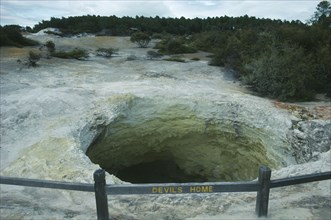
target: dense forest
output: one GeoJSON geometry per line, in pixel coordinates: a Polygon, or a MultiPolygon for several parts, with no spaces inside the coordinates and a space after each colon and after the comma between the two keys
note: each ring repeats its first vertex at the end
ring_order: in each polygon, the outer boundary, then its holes
{"type": "MultiPolygon", "coordinates": [[[[193,52],[197,50],[207,51],[214,54],[210,64],[224,67],[234,72],[237,77],[245,84],[260,95],[287,101],[300,100],[312,100],[317,93],[325,93],[331,97],[331,7],[329,1],[322,1],[316,6],[316,11],[312,13],[312,18],[306,24],[299,21],[287,21],[255,18],[246,15],[241,17],[214,17],[189,19],[184,17],[178,18],[148,17],[138,16],[134,17],[98,16],[91,15],[65,18],[52,18],[47,21],[42,21],[31,29],[27,26],[26,31],[37,32],[47,27],[59,28],[66,37],[79,33],[91,33],[99,35],[128,36],[134,31],[146,33],[152,37],[162,39],[156,48],[163,53],[178,53],[193,52]]],[[[6,37],[5,27],[1,27],[1,40],[10,41],[12,37],[6,37]]]]}
{"type": "Polygon", "coordinates": [[[0,28],[0,46],[13,46],[18,47],[27,46],[31,46],[38,45],[38,42],[33,41],[22,36],[21,31],[22,29],[23,28],[18,25],[9,25],[2,27],[1,25],[0,28]]]}

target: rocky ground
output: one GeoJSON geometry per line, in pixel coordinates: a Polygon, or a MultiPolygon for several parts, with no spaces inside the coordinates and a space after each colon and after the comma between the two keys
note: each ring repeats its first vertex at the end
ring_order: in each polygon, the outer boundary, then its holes
{"type": "MultiPolygon", "coordinates": [[[[254,96],[237,82],[227,76],[226,72],[220,68],[207,65],[208,59],[204,53],[193,55],[199,57],[200,61],[192,61],[190,56],[184,56],[186,63],[169,62],[161,59],[151,60],[147,58],[146,53],[150,48],[142,49],[131,43],[127,37],[101,37],[61,38],[51,35],[39,34],[28,37],[44,42],[53,39],[58,49],[79,47],[90,51],[90,57],[85,60],[42,59],[37,68],[27,68],[16,61],[26,59],[29,50],[38,50],[38,48],[1,48],[1,175],[75,182],[92,182],[92,174],[99,166],[92,163],[84,153],[104,128],[113,122],[131,114],[147,116],[161,112],[162,109],[180,106],[179,111],[183,114],[183,108],[195,113],[198,118],[207,122],[232,122],[230,131],[240,135],[254,134],[266,148],[266,153],[276,164],[271,178],[279,178],[321,172],[330,171],[330,145],[331,141],[330,100],[324,100],[311,103],[282,103],[254,96]],[[100,47],[113,47],[119,49],[119,53],[110,59],[94,56],[93,51],[100,47]],[[159,106],[154,110],[149,106],[159,106]]],[[[115,219],[255,219],[255,193],[166,196],[113,196],[109,198],[109,214],[115,219]]],[[[95,219],[95,212],[94,194],[88,193],[1,185],[1,196],[0,213],[2,219],[95,219]]],[[[326,219],[330,217],[330,180],[276,189],[271,190],[268,219],[326,219]]],[[[107,175],[107,183],[123,183],[119,179],[112,175],[107,175]]]]}

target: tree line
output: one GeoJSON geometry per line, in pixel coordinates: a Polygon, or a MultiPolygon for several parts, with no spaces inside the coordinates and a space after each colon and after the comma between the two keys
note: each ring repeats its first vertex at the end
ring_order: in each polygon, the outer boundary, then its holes
{"type": "Polygon", "coordinates": [[[135,18],[126,16],[122,17],[110,16],[105,16],[88,15],[64,18],[66,17],[58,18],[52,17],[51,19],[46,21],[44,20],[33,27],[32,31],[35,32],[39,31],[48,27],[60,28],[64,33],[73,34],[85,32],[88,33],[98,33],[106,30],[109,33],[114,36],[126,36],[130,34],[132,29],[137,29],[143,32],[154,33],[167,33],[177,35],[181,35],[199,33],[207,31],[216,31],[240,29],[247,28],[259,30],[260,29],[271,28],[283,24],[304,25],[301,21],[297,20],[292,22],[279,20],[263,19],[247,16],[247,15],[239,17],[231,17],[225,16],[221,17],[195,18],[193,19],[181,17],[182,18],[161,17],[157,16],[153,17],[136,16],[135,18]]]}

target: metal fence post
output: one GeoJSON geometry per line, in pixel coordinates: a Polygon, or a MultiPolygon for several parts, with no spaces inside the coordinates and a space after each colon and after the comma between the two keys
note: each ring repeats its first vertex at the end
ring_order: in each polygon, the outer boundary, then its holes
{"type": "Polygon", "coordinates": [[[265,166],[261,166],[259,169],[259,175],[258,179],[259,183],[259,189],[257,193],[256,204],[256,214],[259,216],[257,217],[265,216],[266,218],[268,211],[269,196],[270,188],[270,184],[271,172],[270,168],[269,168],[265,166]]]}
{"type": "Polygon", "coordinates": [[[107,195],[105,185],[106,185],[105,176],[105,170],[101,169],[94,171],[94,178],[95,184],[94,184],[96,203],[97,215],[97,219],[100,220],[109,220],[108,203],[107,195]]]}

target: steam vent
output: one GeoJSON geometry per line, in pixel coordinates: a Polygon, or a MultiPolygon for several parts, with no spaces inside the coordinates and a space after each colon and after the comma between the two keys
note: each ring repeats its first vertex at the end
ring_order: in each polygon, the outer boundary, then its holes
{"type": "Polygon", "coordinates": [[[239,105],[232,103],[220,103],[216,106],[212,103],[177,103],[173,100],[155,100],[136,98],[129,105],[127,109],[114,120],[100,130],[99,134],[89,147],[86,153],[93,162],[98,164],[108,172],[115,175],[122,180],[133,183],[203,182],[218,181],[228,181],[251,180],[256,178],[258,167],[263,164],[273,168],[280,166],[285,163],[284,159],[280,159],[279,153],[273,151],[271,147],[279,142],[275,139],[271,140],[269,132],[239,119],[245,114],[239,105]]]}

